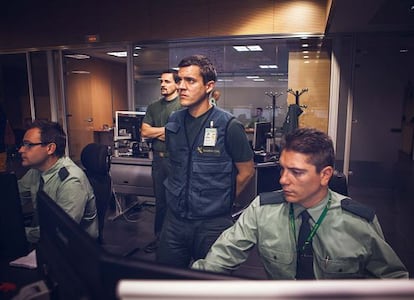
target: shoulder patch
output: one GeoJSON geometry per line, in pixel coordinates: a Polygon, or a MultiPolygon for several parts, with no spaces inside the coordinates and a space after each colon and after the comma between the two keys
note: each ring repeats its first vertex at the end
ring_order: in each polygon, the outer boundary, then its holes
{"type": "Polygon", "coordinates": [[[286,202],[285,197],[284,199],[283,191],[272,191],[274,192],[270,192],[260,193],[260,205],[273,204],[280,204],[286,202]]]}
{"type": "Polygon", "coordinates": [[[61,180],[62,181],[64,181],[69,175],[69,174],[68,170],[64,167],[62,167],[59,171],[58,173],[59,177],[61,180]]]}
{"type": "Polygon", "coordinates": [[[342,209],[352,213],[367,220],[368,222],[372,222],[375,216],[375,211],[371,208],[367,206],[349,198],[346,198],[341,201],[341,205],[342,209]]]}

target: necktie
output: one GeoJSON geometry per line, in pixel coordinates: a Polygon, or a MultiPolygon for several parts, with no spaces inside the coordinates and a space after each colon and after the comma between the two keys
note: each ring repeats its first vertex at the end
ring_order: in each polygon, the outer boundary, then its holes
{"type": "Polygon", "coordinates": [[[313,256],[312,241],[303,249],[305,242],[311,231],[309,221],[310,216],[306,209],[301,213],[302,223],[299,230],[298,241],[297,265],[296,274],[296,279],[314,279],[313,264],[313,256]]]}
{"type": "Polygon", "coordinates": [[[42,191],[44,186],[44,180],[42,176],[40,176],[39,180],[39,184],[38,191],[42,191]]]}

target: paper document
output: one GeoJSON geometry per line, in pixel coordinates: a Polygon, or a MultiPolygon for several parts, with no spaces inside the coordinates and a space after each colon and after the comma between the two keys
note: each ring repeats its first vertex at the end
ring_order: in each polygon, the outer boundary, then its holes
{"type": "Polygon", "coordinates": [[[9,265],[11,266],[22,267],[26,268],[33,269],[37,268],[36,251],[34,250],[32,250],[28,255],[24,256],[10,262],[9,265]]]}

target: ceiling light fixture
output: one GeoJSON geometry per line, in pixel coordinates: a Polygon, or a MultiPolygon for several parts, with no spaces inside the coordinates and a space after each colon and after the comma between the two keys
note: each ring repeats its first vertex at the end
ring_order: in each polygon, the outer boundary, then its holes
{"type": "Polygon", "coordinates": [[[233,46],[234,49],[239,52],[247,52],[251,51],[252,52],[263,51],[263,50],[260,45],[248,45],[244,46],[233,46]]]}
{"type": "Polygon", "coordinates": [[[246,76],[247,79],[252,79],[259,78],[259,76],[246,76]]]}
{"type": "Polygon", "coordinates": [[[80,60],[85,59],[89,59],[90,57],[90,56],[83,54],[68,54],[64,56],[66,57],[80,60]]]}
{"type": "Polygon", "coordinates": [[[309,47],[309,44],[302,44],[303,49],[304,48],[309,47]]]}
{"type": "Polygon", "coordinates": [[[276,65],[260,65],[258,66],[262,69],[276,69],[279,67],[276,65]]]}
{"type": "Polygon", "coordinates": [[[248,46],[233,46],[234,49],[239,52],[246,52],[250,50],[246,47],[248,46]]]}
{"type": "Polygon", "coordinates": [[[70,72],[73,74],[90,74],[90,72],[89,71],[79,70],[74,70],[70,72]]]}
{"type": "Polygon", "coordinates": [[[247,46],[247,48],[251,51],[262,51],[264,50],[260,47],[262,46],[256,45],[250,45],[252,46],[247,46]]]}
{"type": "Polygon", "coordinates": [[[113,52],[107,52],[107,55],[118,57],[127,57],[127,52],[125,51],[115,51],[113,52]]]}
{"type": "Polygon", "coordinates": [[[253,81],[258,82],[263,82],[266,80],[262,78],[255,78],[257,79],[253,79],[253,81]]]}

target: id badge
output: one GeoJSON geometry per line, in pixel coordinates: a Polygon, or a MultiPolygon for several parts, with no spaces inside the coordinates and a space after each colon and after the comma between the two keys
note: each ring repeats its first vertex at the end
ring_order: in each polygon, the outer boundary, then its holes
{"type": "Polygon", "coordinates": [[[208,147],[215,147],[217,139],[217,128],[205,128],[205,132],[204,137],[203,146],[208,147]]]}

